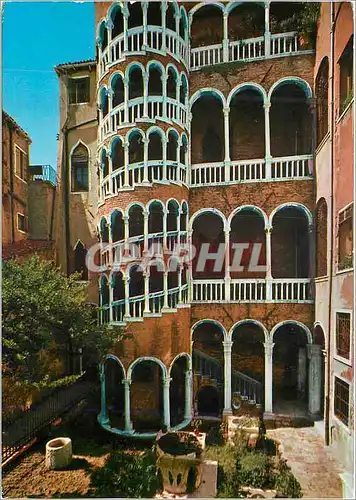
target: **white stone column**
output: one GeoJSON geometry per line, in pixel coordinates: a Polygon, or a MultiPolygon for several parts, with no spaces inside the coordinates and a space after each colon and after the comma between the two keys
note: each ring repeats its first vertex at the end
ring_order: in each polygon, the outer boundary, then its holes
{"type": "Polygon", "coordinates": [[[162,114],[164,119],[168,118],[167,117],[167,75],[165,74],[161,74],[162,92],[162,97],[163,101],[162,108],[162,114]]]}
{"type": "Polygon", "coordinates": [[[231,340],[227,340],[223,342],[224,350],[224,407],[223,414],[226,415],[232,414],[232,408],[231,404],[232,396],[232,389],[231,385],[232,375],[231,373],[232,369],[231,361],[232,347],[233,342],[231,340]]]}
{"type": "Polygon", "coordinates": [[[223,108],[224,120],[224,142],[225,152],[224,156],[225,178],[225,182],[231,181],[230,180],[230,166],[231,162],[230,157],[230,149],[229,126],[229,118],[230,108],[223,108]]]}
{"type": "Polygon", "coordinates": [[[168,182],[167,175],[167,140],[164,136],[164,138],[162,138],[162,143],[163,161],[163,182],[168,182]]]}
{"type": "Polygon", "coordinates": [[[299,347],[298,352],[298,371],[297,375],[298,379],[297,386],[298,394],[302,400],[303,396],[304,398],[305,393],[307,377],[307,357],[306,348],[304,347],[299,347]]]}
{"type": "Polygon", "coordinates": [[[230,302],[230,286],[231,282],[230,269],[230,230],[229,228],[225,228],[225,259],[224,263],[225,269],[225,276],[224,280],[225,284],[225,298],[226,302],[230,302]]]}
{"type": "Polygon", "coordinates": [[[167,309],[169,308],[168,299],[168,271],[164,271],[163,276],[163,286],[164,298],[164,302],[163,309],[167,309]]]}
{"type": "Polygon", "coordinates": [[[123,276],[124,285],[125,291],[125,312],[123,320],[126,321],[131,317],[130,312],[129,293],[129,286],[130,280],[129,276],[123,276]]]}
{"type": "Polygon", "coordinates": [[[307,351],[309,363],[308,372],[308,411],[311,416],[316,416],[320,415],[321,407],[322,363],[322,348],[320,345],[312,344],[307,344],[307,351]]]}
{"type": "Polygon", "coordinates": [[[172,379],[168,377],[166,377],[163,381],[163,400],[164,420],[164,424],[169,430],[170,428],[170,383],[172,379]]]}
{"type": "Polygon", "coordinates": [[[146,210],[143,212],[144,220],[144,252],[147,252],[148,250],[148,224],[149,214],[146,210]]]}
{"type": "Polygon", "coordinates": [[[192,369],[191,371],[190,369],[186,371],[185,376],[185,405],[184,420],[191,420],[192,416],[192,369]]]}
{"type": "Polygon", "coordinates": [[[124,227],[124,253],[126,257],[129,251],[129,217],[126,213],[123,217],[124,227]]]}
{"type": "Polygon", "coordinates": [[[269,56],[270,54],[271,34],[269,25],[270,19],[269,20],[270,10],[270,6],[268,1],[266,1],[265,4],[265,30],[264,34],[265,42],[265,56],[269,56]]]}
{"type": "Polygon", "coordinates": [[[126,379],[122,381],[122,382],[124,386],[124,390],[125,410],[124,414],[125,426],[125,431],[128,432],[132,432],[132,425],[130,411],[130,388],[131,380],[126,380],[126,379]]]}
{"type": "Polygon", "coordinates": [[[267,101],[264,105],[265,128],[265,151],[266,173],[266,177],[267,179],[271,179],[272,173],[272,166],[271,168],[272,160],[271,153],[270,130],[270,111],[271,103],[267,101]]]}
{"type": "Polygon", "coordinates": [[[114,292],[114,287],[115,281],[112,276],[109,281],[109,320],[111,324],[113,320],[113,310],[114,292]]]}
{"type": "Polygon", "coordinates": [[[272,252],[271,241],[272,226],[268,226],[265,228],[266,240],[266,300],[268,301],[272,301],[272,260],[271,262],[272,257],[271,252],[272,252]]]}
{"type": "Polygon", "coordinates": [[[223,62],[228,62],[229,56],[229,43],[228,22],[228,14],[224,12],[223,19],[223,39],[222,43],[223,47],[223,62]]]}
{"type": "Polygon", "coordinates": [[[143,40],[142,49],[145,50],[147,49],[147,19],[148,3],[146,2],[141,2],[143,14],[143,40]]]}
{"type": "Polygon", "coordinates": [[[161,11],[162,19],[161,23],[162,29],[162,44],[161,48],[162,52],[165,52],[166,50],[166,13],[167,7],[168,7],[166,2],[162,1],[161,4],[161,11]]]}
{"type": "Polygon", "coordinates": [[[124,142],[123,144],[124,154],[124,183],[123,187],[126,188],[130,187],[129,184],[129,169],[128,171],[129,163],[129,144],[128,142],[124,142]]]}
{"type": "Polygon", "coordinates": [[[179,290],[178,299],[178,304],[181,304],[182,302],[182,272],[183,266],[180,262],[179,264],[178,275],[178,286],[179,290]]]}
{"type": "Polygon", "coordinates": [[[191,303],[193,299],[193,279],[192,258],[192,229],[187,228],[187,237],[189,257],[188,266],[188,303],[191,303]]]}
{"type": "Polygon", "coordinates": [[[143,180],[142,184],[146,185],[149,184],[148,173],[148,142],[150,141],[146,137],[142,139],[142,140],[144,147],[144,173],[143,180]]]}
{"type": "Polygon", "coordinates": [[[112,39],[112,31],[114,26],[111,20],[108,20],[106,24],[107,32],[107,38],[108,43],[107,45],[108,55],[108,59],[109,65],[112,61],[112,53],[110,45],[111,45],[112,39]]]}
{"type": "Polygon", "coordinates": [[[107,424],[109,421],[108,417],[108,413],[106,401],[106,390],[105,369],[105,364],[101,363],[99,367],[99,373],[101,389],[101,405],[100,418],[100,422],[103,424],[107,424]]]}
{"type": "Polygon", "coordinates": [[[123,25],[124,43],[124,54],[127,53],[128,49],[128,22],[129,12],[127,7],[123,13],[123,25]]]}
{"type": "Polygon", "coordinates": [[[125,124],[129,123],[129,109],[128,105],[129,99],[129,82],[128,78],[125,77],[123,80],[124,90],[124,120],[125,124]]]}
{"type": "Polygon", "coordinates": [[[150,268],[148,268],[148,269],[144,275],[144,290],[145,300],[144,313],[150,313],[149,298],[149,282],[150,274],[149,276],[150,268]]]}
{"type": "Polygon", "coordinates": [[[149,76],[147,72],[145,72],[143,76],[144,89],[143,102],[143,118],[147,119],[149,118],[148,113],[148,88],[149,76]]]}
{"type": "Polygon", "coordinates": [[[265,413],[273,413],[273,351],[274,343],[264,343],[265,357],[265,407],[264,409],[265,413]]]}

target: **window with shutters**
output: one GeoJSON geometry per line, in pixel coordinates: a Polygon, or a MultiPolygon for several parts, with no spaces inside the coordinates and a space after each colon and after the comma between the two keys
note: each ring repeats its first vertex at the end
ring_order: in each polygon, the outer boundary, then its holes
{"type": "Polygon", "coordinates": [[[351,317],[350,313],[340,312],[336,312],[336,354],[341,357],[348,360],[350,359],[350,333],[351,317]]]}
{"type": "Polygon", "coordinates": [[[334,397],[334,413],[345,425],[349,425],[349,405],[350,387],[348,383],[342,380],[335,376],[334,397]]]}
{"type": "Polygon", "coordinates": [[[352,36],[346,46],[339,60],[340,80],[340,101],[339,114],[342,114],[347,107],[350,103],[353,97],[353,36],[352,36]]]}
{"type": "Polygon", "coordinates": [[[81,78],[73,78],[69,79],[69,104],[80,104],[89,102],[90,98],[90,77],[83,77],[81,78]]]}
{"type": "Polygon", "coordinates": [[[72,153],[71,158],[71,188],[72,192],[83,192],[88,191],[88,172],[89,156],[87,147],[83,143],[79,143],[72,153]]]}
{"type": "Polygon", "coordinates": [[[27,180],[28,162],[28,157],[26,153],[16,145],[15,148],[15,172],[18,177],[25,181],[27,180]]]}
{"type": "Polygon", "coordinates": [[[353,268],[353,204],[350,204],[341,211],[339,212],[338,223],[338,270],[342,270],[349,269],[353,268]]]}

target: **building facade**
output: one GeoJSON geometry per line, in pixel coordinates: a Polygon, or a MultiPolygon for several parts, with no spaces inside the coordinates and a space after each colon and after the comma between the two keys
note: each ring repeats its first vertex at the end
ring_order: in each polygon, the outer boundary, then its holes
{"type": "Polygon", "coordinates": [[[2,169],[2,254],[4,259],[14,257],[27,258],[35,253],[47,259],[53,258],[54,207],[56,184],[56,174],[50,165],[30,165],[30,150],[31,140],[28,135],[12,117],[3,110],[2,115],[2,131],[3,138],[2,169]]]}
{"type": "Polygon", "coordinates": [[[353,269],[354,154],[353,45],[353,33],[354,27],[352,5],[347,2],[321,3],[314,74],[317,109],[317,139],[315,157],[316,192],[315,207],[316,231],[315,317],[314,330],[315,340],[323,346],[324,354],[325,416],[325,437],[342,461],[353,470],[354,436],[354,359],[353,306],[354,302],[353,287],[354,280],[353,269]]]}
{"type": "Polygon", "coordinates": [[[353,172],[352,71],[350,53],[353,32],[352,11],[349,3],[322,3],[320,10],[303,3],[265,1],[262,5],[248,2],[201,3],[173,2],[96,3],[97,60],[57,66],[61,87],[60,166],[62,183],[70,183],[83,163],[75,148],[86,146],[87,188],[61,195],[62,207],[69,206],[67,242],[74,258],[78,240],[86,252],[100,245],[88,277],[93,294],[99,302],[102,322],[120,326],[133,335],[109,352],[101,367],[101,426],[115,434],[138,437],[153,436],[164,426],[174,429],[184,428],[194,415],[215,417],[259,409],[267,420],[284,414],[315,421],[327,438],[351,464],[353,406],[352,255],[353,172]],[[83,81],[71,87],[70,79],[85,77],[91,82],[88,88],[83,81]],[[84,104],[78,98],[78,93],[87,92],[84,104]]]}

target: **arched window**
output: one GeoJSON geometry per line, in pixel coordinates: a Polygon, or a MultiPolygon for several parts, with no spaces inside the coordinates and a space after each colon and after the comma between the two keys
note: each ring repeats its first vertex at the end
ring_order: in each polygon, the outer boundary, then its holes
{"type": "Polygon", "coordinates": [[[147,20],[147,24],[150,25],[161,26],[162,24],[161,6],[161,2],[157,2],[151,1],[148,3],[147,20]]]}
{"type": "Polygon", "coordinates": [[[112,213],[111,218],[111,226],[112,242],[114,243],[118,241],[120,241],[124,239],[124,226],[122,213],[116,210],[112,213]]]}
{"type": "Polygon", "coordinates": [[[103,178],[104,178],[108,175],[109,171],[109,159],[105,150],[106,149],[102,149],[101,151],[100,158],[101,167],[103,172],[103,178]]]}
{"type": "Polygon", "coordinates": [[[167,160],[172,161],[177,161],[177,152],[178,146],[177,137],[175,133],[171,132],[170,131],[168,136],[167,151],[167,160]]]}
{"type": "Polygon", "coordinates": [[[144,147],[142,137],[140,133],[138,132],[134,133],[130,135],[129,144],[129,162],[130,164],[139,162],[143,161],[144,157],[144,147]]]}
{"type": "Polygon", "coordinates": [[[176,231],[178,227],[179,207],[177,202],[173,200],[170,200],[168,204],[167,217],[167,231],[176,231]]]}
{"type": "Polygon", "coordinates": [[[317,277],[326,276],[327,274],[327,204],[325,199],[321,198],[318,202],[316,208],[316,274],[317,277]]]}
{"type": "Polygon", "coordinates": [[[155,96],[161,96],[163,92],[162,91],[162,86],[161,73],[160,69],[154,66],[150,66],[149,70],[148,91],[148,95],[155,96]]]}
{"type": "Polygon", "coordinates": [[[129,99],[133,99],[137,97],[142,97],[144,92],[143,87],[143,78],[142,69],[138,67],[133,67],[135,68],[132,68],[129,74],[129,99]]]}
{"type": "Polygon", "coordinates": [[[184,74],[181,78],[180,93],[180,102],[183,104],[187,103],[186,102],[186,101],[188,90],[187,80],[184,74]]]}
{"type": "Polygon", "coordinates": [[[172,4],[169,3],[167,8],[166,15],[166,25],[167,29],[174,31],[176,30],[175,15],[174,9],[172,4]]]}
{"type": "Polygon", "coordinates": [[[102,21],[99,28],[99,44],[100,46],[102,51],[104,51],[107,46],[108,42],[107,29],[104,21],[102,21]]]}
{"type": "Polygon", "coordinates": [[[124,86],[123,81],[121,76],[119,76],[115,78],[115,79],[112,86],[113,92],[113,105],[112,103],[113,108],[114,108],[124,102],[124,86]]]}
{"type": "Polygon", "coordinates": [[[176,80],[177,76],[175,72],[172,68],[169,68],[168,72],[167,85],[167,97],[169,98],[176,99],[176,89],[177,91],[176,80]]]}
{"type": "Polygon", "coordinates": [[[180,163],[184,164],[184,166],[187,162],[186,161],[186,155],[188,150],[188,146],[187,139],[185,135],[183,135],[182,138],[182,140],[180,148],[180,158],[179,156],[180,163]]]}
{"type": "Polygon", "coordinates": [[[113,39],[117,36],[123,33],[123,15],[119,6],[117,6],[115,13],[113,17],[113,28],[112,37],[113,39]]]}
{"type": "Polygon", "coordinates": [[[112,167],[113,171],[124,165],[124,152],[121,141],[120,139],[116,139],[113,145],[112,150],[112,167]]]}
{"type": "Polygon", "coordinates": [[[99,107],[102,112],[104,118],[108,113],[108,97],[106,88],[102,88],[100,91],[99,98],[99,107]]]}
{"type": "Polygon", "coordinates": [[[85,247],[81,241],[78,241],[75,247],[74,252],[74,271],[80,273],[81,275],[81,279],[86,281],[88,278],[88,270],[86,264],[86,257],[87,251],[85,247]]]}
{"type": "Polygon", "coordinates": [[[71,158],[71,188],[72,192],[83,192],[88,191],[88,171],[89,157],[88,150],[84,144],[80,143],[76,147],[72,153],[71,158]]]}
{"type": "Polygon", "coordinates": [[[317,143],[320,144],[320,143],[328,131],[328,91],[329,69],[329,64],[328,59],[326,56],[322,61],[317,75],[316,82],[316,100],[317,122],[317,143]]]}
{"type": "Polygon", "coordinates": [[[143,24],[143,15],[141,2],[138,1],[134,3],[129,3],[129,11],[128,28],[130,28],[128,29],[144,25],[143,24]]]}
{"type": "Polygon", "coordinates": [[[148,154],[148,160],[162,160],[163,156],[162,139],[161,135],[157,132],[154,132],[149,135],[148,154]]]}

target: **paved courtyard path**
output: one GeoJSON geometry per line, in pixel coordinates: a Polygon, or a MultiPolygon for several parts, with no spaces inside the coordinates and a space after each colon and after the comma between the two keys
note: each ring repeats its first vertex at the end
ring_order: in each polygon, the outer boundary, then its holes
{"type": "Polygon", "coordinates": [[[344,471],[342,465],[333,457],[329,448],[324,445],[324,440],[315,427],[307,427],[303,428],[280,428],[267,431],[267,435],[281,444],[280,451],[290,467],[293,473],[300,483],[303,491],[303,498],[342,498],[342,490],[341,481],[338,474],[344,471]]]}

